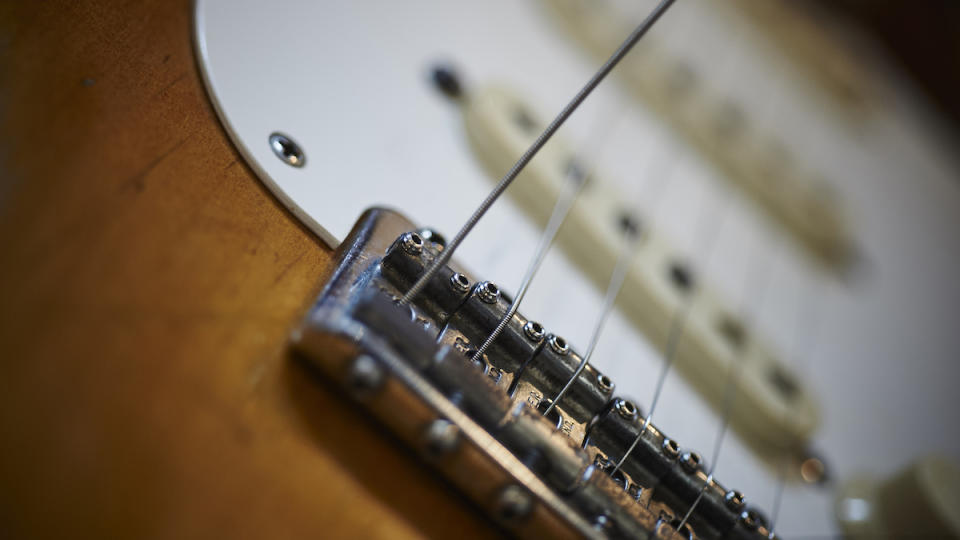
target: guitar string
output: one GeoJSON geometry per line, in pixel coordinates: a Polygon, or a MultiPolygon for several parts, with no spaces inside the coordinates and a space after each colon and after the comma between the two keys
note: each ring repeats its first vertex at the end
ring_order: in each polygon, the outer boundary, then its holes
{"type": "MultiPolygon", "coordinates": [[[[760,312],[767,293],[772,275],[772,256],[765,258],[760,248],[763,243],[759,235],[750,255],[752,270],[744,273],[747,277],[744,283],[743,297],[741,311],[745,329],[751,328],[753,320],[760,312]],[[752,314],[746,310],[750,299],[757,303],[752,314]],[[759,264],[765,260],[769,264],[759,264]]],[[[712,483],[725,437],[728,429],[744,363],[743,355],[736,355],[733,368],[728,373],[724,388],[721,423],[716,436],[709,464],[707,477],[696,498],[682,519],[677,529],[684,526],[702,499],[708,486],[712,483]]],[[[746,346],[742,343],[741,348],[746,346]]]]}
{"type": "Polygon", "coordinates": [[[482,217],[545,144],[604,79],[629,52],[676,0],[662,0],[631,33],[589,80],[565,106],[503,177],[475,210],[462,227],[421,276],[401,298],[400,304],[408,303],[419,294],[426,285],[443,266],[447,264],[458,247],[482,217]]]}
{"type": "MultiPolygon", "coordinates": [[[[686,295],[672,317],[668,331],[664,354],[664,363],[659,373],[649,411],[644,420],[641,430],[610,473],[612,475],[619,471],[631,453],[648,429],[661,396],[665,381],[673,362],[681,338],[685,328],[687,317],[695,299],[695,286],[686,292],[686,295]]],[[[710,219],[706,219],[709,214],[706,210],[709,206],[706,200],[702,204],[699,214],[694,240],[699,239],[700,243],[696,245],[693,253],[702,254],[703,259],[700,264],[705,267],[723,224],[729,199],[726,193],[721,192],[718,203],[713,206],[715,215],[710,219]]]]}
{"type": "Polygon", "coordinates": [[[504,330],[519,308],[536,274],[541,266],[569,212],[585,185],[589,183],[595,173],[596,165],[600,160],[602,152],[607,146],[600,141],[605,141],[616,133],[623,115],[612,115],[613,109],[620,109],[619,99],[609,111],[605,111],[596,117],[599,119],[589,132],[596,134],[603,133],[603,136],[592,136],[587,140],[596,141],[596,146],[592,151],[586,152],[589,171],[585,175],[576,165],[579,161],[575,156],[566,172],[566,181],[555,203],[546,227],[540,237],[535,251],[528,264],[517,292],[507,311],[501,318],[494,329],[473,355],[480,358],[504,330]]]}
{"type": "MultiPolygon", "coordinates": [[[[807,291],[805,295],[802,287],[797,287],[797,313],[792,335],[792,346],[795,356],[796,368],[798,372],[810,372],[810,356],[816,343],[815,335],[818,328],[818,319],[815,315],[818,310],[816,304],[818,284],[816,280],[807,280],[801,279],[801,285],[807,281],[807,291]]],[[[788,453],[783,460],[772,505],[769,538],[775,538],[774,531],[781,507],[790,461],[790,457],[788,453]]],[[[784,413],[785,417],[790,414],[791,410],[789,407],[784,413]]],[[[798,273],[798,277],[803,278],[803,273],[798,273]]]]}
{"type": "Polygon", "coordinates": [[[622,243],[616,263],[609,280],[601,310],[596,322],[586,350],[572,375],[544,412],[544,416],[548,415],[557,405],[570,389],[576,380],[584,370],[596,347],[603,329],[614,306],[615,301],[623,285],[629,265],[632,260],[641,235],[635,224],[628,222],[623,224],[622,243]]]}

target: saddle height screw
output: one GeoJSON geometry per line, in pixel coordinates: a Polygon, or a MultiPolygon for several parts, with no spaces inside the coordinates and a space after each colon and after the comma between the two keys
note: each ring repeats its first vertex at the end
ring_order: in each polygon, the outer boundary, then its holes
{"type": "Polygon", "coordinates": [[[408,254],[415,255],[419,255],[422,251],[424,242],[422,237],[418,234],[414,232],[409,232],[402,235],[401,242],[403,248],[408,254]]]}
{"type": "Polygon", "coordinates": [[[735,512],[741,512],[745,503],[743,494],[736,490],[730,490],[725,494],[724,499],[726,504],[729,509],[735,512]]]}
{"type": "Polygon", "coordinates": [[[544,327],[539,323],[535,321],[528,321],[523,328],[525,335],[531,340],[535,342],[540,342],[544,338],[545,332],[544,327]]]}
{"type": "Polygon", "coordinates": [[[469,291],[470,286],[470,282],[468,278],[464,275],[460,273],[455,273],[451,275],[450,282],[452,288],[456,291],[460,293],[464,293],[469,291]]]}
{"type": "Polygon", "coordinates": [[[480,299],[482,301],[489,304],[495,304],[500,296],[500,292],[497,286],[491,282],[486,281],[481,283],[477,287],[477,295],[480,299]]]}
{"type": "Polygon", "coordinates": [[[671,459],[676,459],[679,455],[679,447],[676,441],[668,438],[664,438],[661,448],[662,452],[671,459]]]}

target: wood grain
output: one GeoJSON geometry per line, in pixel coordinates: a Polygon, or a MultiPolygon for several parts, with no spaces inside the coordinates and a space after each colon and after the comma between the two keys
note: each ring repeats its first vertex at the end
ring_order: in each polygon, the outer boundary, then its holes
{"type": "Polygon", "coordinates": [[[492,535],[492,529],[428,471],[325,385],[318,385],[287,358],[285,341],[331,269],[330,253],[271,198],[230,145],[210,108],[197,72],[190,40],[191,1],[23,1],[0,6],[0,359],[0,536],[9,537],[392,537],[492,535]]]}

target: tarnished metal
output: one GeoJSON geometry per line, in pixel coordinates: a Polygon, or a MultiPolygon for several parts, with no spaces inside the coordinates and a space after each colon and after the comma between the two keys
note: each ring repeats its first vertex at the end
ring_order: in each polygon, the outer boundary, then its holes
{"type": "Polygon", "coordinates": [[[613,465],[643,429],[636,405],[613,396],[614,383],[589,363],[548,417],[542,413],[576,369],[581,357],[568,343],[516,312],[501,335],[481,356],[475,352],[510,307],[510,300],[491,283],[473,279],[453,261],[441,268],[410,305],[398,301],[444,249],[440,235],[428,234],[395,212],[374,208],[365,212],[337,253],[338,267],[292,343],[300,358],[343,386],[400,437],[423,455],[507,531],[522,537],[569,536],[597,538],[765,538],[768,532],[754,511],[728,499],[728,491],[680,456],[679,446],[651,423],[619,471],[613,465]],[[702,490],[704,497],[681,532],[674,529],[702,490]]]}

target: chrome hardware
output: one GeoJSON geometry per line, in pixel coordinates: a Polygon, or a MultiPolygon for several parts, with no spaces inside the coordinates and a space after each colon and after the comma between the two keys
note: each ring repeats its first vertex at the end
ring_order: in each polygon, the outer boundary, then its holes
{"type": "Polygon", "coordinates": [[[482,281],[471,290],[465,271],[453,263],[439,270],[412,304],[399,305],[396,301],[444,248],[438,236],[422,237],[413,224],[392,211],[368,210],[336,253],[340,264],[301,328],[291,334],[297,358],[344,385],[402,440],[418,443],[426,460],[440,467],[454,484],[512,534],[529,537],[549,536],[559,525],[585,538],[684,538],[670,523],[702,494],[702,500],[689,519],[691,538],[761,539],[767,532],[761,522],[746,527],[739,513],[725,505],[725,490],[698,470],[687,472],[693,453],[678,462],[679,446],[652,424],[642,425],[636,404],[613,395],[614,383],[588,363],[548,419],[542,415],[582,358],[563,338],[546,334],[543,326],[516,313],[482,358],[474,352],[510,307],[493,283],[482,281]],[[615,464],[639,433],[641,440],[618,468],[615,464]],[[662,510],[671,516],[666,522],[657,518],[662,510]]]}
{"type": "Polygon", "coordinates": [[[535,342],[539,342],[544,339],[545,332],[544,328],[537,322],[533,321],[529,321],[523,326],[523,330],[526,336],[535,342]]]}
{"type": "Polygon", "coordinates": [[[683,453],[680,459],[680,462],[684,469],[689,473],[694,473],[700,469],[702,458],[695,452],[688,451],[683,453]]]}
{"type": "Polygon", "coordinates": [[[304,152],[298,144],[289,137],[279,132],[274,132],[269,136],[268,141],[271,148],[275,155],[282,161],[293,167],[300,168],[305,165],[306,159],[304,152]]]}
{"type": "Polygon", "coordinates": [[[615,402],[615,407],[618,413],[623,417],[627,419],[633,419],[637,417],[638,412],[636,406],[632,402],[622,399],[617,399],[615,402]]]}
{"type": "Polygon", "coordinates": [[[468,278],[463,274],[459,273],[455,273],[451,275],[449,282],[454,290],[458,292],[464,293],[469,291],[470,287],[470,282],[468,278]]]}
{"type": "Polygon", "coordinates": [[[743,494],[735,490],[730,490],[724,495],[724,500],[728,508],[736,512],[741,512],[745,504],[744,498],[743,494]]]}
{"type": "Polygon", "coordinates": [[[408,232],[403,235],[401,241],[402,248],[408,253],[414,255],[421,253],[424,244],[424,240],[419,234],[412,232],[408,232]]]}
{"type": "Polygon", "coordinates": [[[491,282],[487,281],[480,283],[477,287],[477,295],[484,303],[492,304],[496,303],[500,296],[500,292],[497,286],[491,282]]]}
{"type": "Polygon", "coordinates": [[[561,337],[555,335],[551,335],[548,339],[548,343],[551,349],[556,353],[560,355],[566,355],[569,351],[569,346],[566,341],[561,337]]]}

